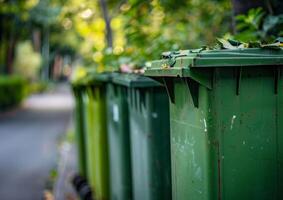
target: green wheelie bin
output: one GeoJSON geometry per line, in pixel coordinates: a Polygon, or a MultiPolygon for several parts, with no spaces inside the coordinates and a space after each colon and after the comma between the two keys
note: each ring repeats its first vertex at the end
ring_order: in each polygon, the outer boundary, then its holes
{"type": "Polygon", "coordinates": [[[84,124],[86,132],[86,142],[87,174],[87,178],[92,190],[94,198],[98,200],[104,200],[109,199],[109,171],[108,148],[107,132],[106,115],[106,84],[110,79],[109,74],[105,74],[89,73],[86,79],[86,88],[83,93],[84,116],[85,122],[84,124]]]}
{"type": "Polygon", "coordinates": [[[145,71],[146,75],[153,77],[165,84],[170,98],[171,151],[172,165],[172,190],[174,200],[188,200],[192,199],[213,200],[221,199],[226,200],[244,200],[283,199],[283,82],[283,49],[275,49],[252,48],[250,49],[218,50],[193,50],[174,52],[163,54],[163,59],[151,62],[145,71]]]}
{"type": "MultiPolygon", "coordinates": [[[[127,88],[111,83],[107,83],[107,119],[109,152],[110,174],[110,192],[111,200],[132,200],[132,184],[131,168],[130,147],[129,130],[128,105],[128,98],[127,100],[128,93],[127,88]]],[[[112,78],[120,75],[117,73],[113,73],[112,78]]]]}
{"type": "MultiPolygon", "coordinates": [[[[171,172],[170,149],[170,138],[169,134],[170,130],[169,123],[169,104],[165,88],[157,82],[147,77],[134,74],[120,74],[112,77],[112,81],[115,86],[117,91],[123,91],[123,93],[116,92],[121,97],[122,95],[127,97],[128,104],[130,131],[131,162],[132,170],[132,181],[133,199],[138,200],[162,200],[171,199],[171,172]]],[[[115,118],[115,112],[112,117],[115,118]]]]}
{"type": "Polygon", "coordinates": [[[73,94],[75,98],[75,111],[74,115],[75,119],[75,131],[77,151],[79,174],[84,177],[86,178],[87,174],[86,163],[86,159],[85,140],[84,117],[83,107],[82,94],[84,89],[84,85],[79,82],[75,82],[73,83],[72,84],[72,88],[73,94]]]}

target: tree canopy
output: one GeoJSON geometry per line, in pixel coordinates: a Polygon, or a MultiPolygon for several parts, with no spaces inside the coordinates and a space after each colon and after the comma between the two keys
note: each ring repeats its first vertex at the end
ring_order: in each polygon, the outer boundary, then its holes
{"type": "MultiPolygon", "coordinates": [[[[283,34],[273,28],[280,30],[282,22],[282,17],[275,9],[273,13],[267,13],[269,6],[247,11],[242,0],[207,0],[203,1],[195,0],[101,0],[94,1],[90,0],[1,0],[0,5],[0,12],[1,30],[5,30],[0,36],[0,64],[9,64],[9,59],[13,57],[13,53],[6,55],[2,52],[8,52],[15,47],[17,41],[30,39],[44,54],[45,63],[51,62],[56,54],[66,54],[70,55],[85,66],[95,67],[98,71],[115,69],[122,64],[137,67],[143,66],[146,61],[158,58],[163,51],[193,48],[198,48],[204,45],[212,45],[217,37],[229,37],[242,40],[271,40],[273,36],[283,34]],[[235,21],[237,34],[233,34],[233,15],[232,2],[234,6],[234,13],[240,14],[235,21]],[[50,48],[50,55],[45,52],[50,48]]],[[[248,8],[256,6],[250,3],[248,8]]]]}
{"type": "Polygon", "coordinates": [[[75,1],[69,0],[64,3],[63,10],[60,16],[60,20],[64,28],[64,32],[76,34],[78,40],[80,40],[78,50],[87,62],[87,63],[96,65],[100,69],[115,67],[121,64],[125,63],[137,66],[142,66],[144,62],[150,59],[158,58],[162,51],[173,50],[198,47],[205,44],[211,44],[215,41],[215,37],[220,36],[229,31],[229,26],[231,23],[231,8],[230,1],[224,0],[207,0],[206,3],[194,0],[180,0],[176,1],[168,0],[160,0],[144,1],[140,0],[118,1],[104,1],[105,4],[106,2],[112,35],[112,42],[113,46],[109,46],[107,40],[107,22],[102,7],[103,1],[96,1],[83,0],[75,1]]]}

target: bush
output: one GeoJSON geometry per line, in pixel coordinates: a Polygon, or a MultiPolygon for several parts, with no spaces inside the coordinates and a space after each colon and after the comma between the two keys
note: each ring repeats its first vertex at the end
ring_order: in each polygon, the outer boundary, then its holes
{"type": "Polygon", "coordinates": [[[19,105],[26,96],[27,92],[27,81],[24,79],[20,77],[16,76],[0,76],[0,111],[6,110],[9,108],[11,108],[19,105]]]}
{"type": "Polygon", "coordinates": [[[25,42],[21,42],[17,45],[16,52],[16,56],[14,66],[14,73],[22,76],[28,79],[29,80],[36,80],[38,77],[40,67],[41,63],[41,55],[37,52],[34,51],[32,45],[30,41],[23,41],[25,42]]]}
{"type": "Polygon", "coordinates": [[[47,82],[42,81],[39,81],[35,82],[31,82],[29,85],[28,90],[28,94],[33,94],[42,93],[46,91],[50,88],[50,84],[47,82]]]}

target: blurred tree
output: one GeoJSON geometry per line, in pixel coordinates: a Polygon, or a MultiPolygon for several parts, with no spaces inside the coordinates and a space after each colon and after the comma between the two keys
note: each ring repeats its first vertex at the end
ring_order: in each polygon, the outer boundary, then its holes
{"type": "Polygon", "coordinates": [[[107,1],[109,8],[109,12],[112,19],[111,26],[113,30],[113,47],[112,51],[106,50],[101,51],[103,58],[98,61],[98,64],[107,67],[107,62],[117,66],[124,62],[131,65],[142,66],[145,61],[158,58],[162,51],[199,47],[203,44],[212,44],[215,40],[215,36],[220,36],[229,30],[231,19],[230,1],[224,0],[207,0],[204,2],[193,0],[180,0],[176,1],[170,0],[131,0],[127,1],[119,1],[115,3],[111,1],[107,1]],[[110,59],[116,60],[116,63],[110,59]]]}
{"type": "Polygon", "coordinates": [[[48,66],[49,42],[49,27],[51,24],[56,22],[56,18],[59,13],[59,8],[56,8],[50,5],[49,1],[45,0],[4,0],[0,2],[0,29],[2,30],[0,34],[0,65],[2,72],[9,73],[13,73],[12,67],[14,62],[15,52],[16,47],[18,42],[22,40],[33,39],[34,43],[34,48],[43,54],[43,56],[47,61],[44,62],[46,67],[48,66]]]}
{"type": "Polygon", "coordinates": [[[18,40],[22,38],[22,36],[26,35],[26,30],[20,28],[24,23],[25,25],[29,9],[36,5],[37,2],[34,0],[26,0],[28,1],[22,0],[4,0],[0,2],[0,53],[1,51],[0,59],[0,63],[1,71],[5,73],[12,73],[12,66],[14,58],[15,48],[18,40]]]}
{"type": "Polygon", "coordinates": [[[19,76],[26,78],[28,80],[33,81],[37,80],[38,76],[38,71],[40,67],[41,63],[41,57],[39,53],[34,51],[34,50],[30,41],[26,41],[24,42],[19,42],[16,49],[15,56],[14,69],[14,73],[18,75],[19,76]]]}
{"type": "Polygon", "coordinates": [[[232,0],[234,13],[234,38],[245,42],[254,41],[260,41],[268,43],[274,41],[277,36],[283,36],[282,27],[283,29],[283,2],[279,0],[253,0],[249,1],[237,0],[232,0]]]}
{"type": "Polygon", "coordinates": [[[193,0],[104,0],[97,1],[87,0],[0,0],[0,21],[6,23],[1,23],[1,30],[5,30],[4,34],[0,33],[0,63],[4,49],[7,45],[4,41],[9,41],[9,37],[16,38],[17,36],[21,40],[32,39],[35,50],[42,53],[44,58],[44,74],[50,73],[49,64],[61,55],[69,54],[81,61],[87,66],[95,66],[98,71],[107,70],[112,70],[124,64],[138,67],[143,66],[146,61],[158,58],[160,54],[164,51],[198,47],[204,44],[211,44],[215,42],[215,37],[220,36],[229,31],[231,22],[231,2],[228,0],[207,0],[203,1],[193,0]],[[21,24],[15,25],[15,18],[20,19],[16,22],[21,24]],[[12,20],[7,20],[12,12],[12,20]],[[5,15],[5,19],[3,19],[2,15],[5,15]],[[51,51],[49,55],[49,48],[51,51]]]}
{"type": "MultiPolygon", "coordinates": [[[[36,35],[36,33],[43,38],[38,38],[41,39],[41,45],[42,43],[41,50],[43,61],[41,71],[41,78],[46,81],[49,77],[50,71],[49,66],[50,68],[50,55],[49,57],[50,51],[50,44],[49,40],[50,34],[50,26],[54,25],[57,21],[57,17],[59,16],[61,8],[58,6],[52,6],[49,0],[39,0],[39,1],[36,6],[31,9],[29,13],[29,19],[33,26],[33,28],[32,33],[36,35]]],[[[35,43],[35,46],[40,46],[40,45],[35,43]]]]}

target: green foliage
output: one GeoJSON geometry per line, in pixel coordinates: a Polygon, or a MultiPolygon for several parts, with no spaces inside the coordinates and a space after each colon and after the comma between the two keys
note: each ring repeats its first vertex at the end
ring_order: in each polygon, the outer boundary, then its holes
{"type": "MultiPolygon", "coordinates": [[[[103,0],[107,3],[109,16],[111,20],[111,27],[113,34],[113,48],[108,48],[106,40],[106,26],[101,9],[100,1],[86,0],[28,0],[28,7],[24,0],[13,0],[14,4],[0,3],[0,15],[2,11],[9,16],[12,12],[17,21],[13,26],[17,29],[11,30],[15,36],[21,35],[21,38],[26,38],[33,34],[34,28],[39,29],[42,35],[47,37],[45,33],[50,31],[50,57],[57,54],[70,54],[74,57],[79,57],[80,65],[94,66],[98,71],[111,70],[117,69],[119,66],[124,65],[139,67],[143,66],[146,61],[158,58],[161,52],[166,51],[200,47],[202,44],[211,44],[215,41],[215,37],[218,37],[229,31],[231,19],[231,6],[230,0],[206,0],[202,1],[194,0],[121,0],[117,1],[113,0],[103,0]],[[22,26],[15,26],[20,22],[22,26]]],[[[41,42],[45,43],[46,39],[41,42]]]]}
{"type": "Polygon", "coordinates": [[[275,49],[282,49],[283,45],[283,38],[279,37],[273,43],[265,44],[261,42],[256,41],[244,42],[236,41],[238,40],[228,39],[218,38],[218,44],[212,49],[237,49],[252,48],[256,48],[275,49]]]}
{"type": "Polygon", "coordinates": [[[59,48],[65,51],[67,46],[72,48],[82,59],[84,65],[95,67],[97,71],[112,70],[116,69],[122,65],[128,65],[138,67],[143,66],[146,61],[153,59],[158,58],[161,52],[170,50],[174,50],[199,47],[203,44],[212,44],[216,36],[220,36],[229,30],[229,26],[231,21],[231,9],[230,0],[206,0],[201,2],[196,0],[137,0],[121,1],[106,0],[111,21],[111,27],[113,34],[113,48],[108,48],[106,40],[106,26],[101,9],[100,1],[84,0],[69,0],[63,2],[53,0],[53,4],[61,5],[61,11],[57,23],[56,30],[52,31],[51,39],[50,40],[52,49],[59,48]]]}
{"type": "MultiPolygon", "coordinates": [[[[180,0],[176,1],[170,0],[154,0],[150,1],[132,0],[125,3],[121,3],[118,11],[114,12],[113,19],[117,18],[121,19],[121,29],[123,33],[124,43],[121,52],[115,53],[115,42],[112,54],[117,55],[112,57],[107,54],[103,54],[106,58],[99,61],[96,65],[110,66],[108,65],[120,66],[122,61],[126,61],[126,64],[138,67],[143,66],[146,61],[158,58],[162,51],[172,51],[180,49],[196,48],[205,44],[211,44],[215,41],[215,37],[220,36],[229,30],[230,19],[230,1],[226,0],[221,1],[213,0],[200,1],[190,0],[180,0]],[[117,56],[123,59],[116,59],[117,56]]],[[[114,30],[114,37],[117,37],[117,31],[114,30]]]]}
{"type": "MultiPolygon", "coordinates": [[[[2,64],[6,69],[1,70],[7,73],[19,70],[19,66],[25,65],[27,72],[35,71],[30,64],[27,68],[26,62],[28,55],[22,54],[23,55],[18,54],[17,43],[21,41],[27,41],[33,42],[32,48],[34,47],[38,53],[45,53],[42,64],[45,64],[50,61],[46,55],[48,53],[49,43],[48,38],[51,27],[58,23],[58,16],[60,13],[62,7],[52,4],[51,0],[6,0],[0,2],[0,68],[2,64]],[[16,57],[23,57],[23,60],[15,60],[16,57]],[[16,69],[16,70],[13,70],[14,64],[16,69]],[[38,34],[34,35],[37,30],[38,34]]],[[[35,56],[32,56],[33,62],[35,57],[35,56]]],[[[20,73],[25,75],[26,73],[20,73]]],[[[40,57],[40,55],[36,56],[40,57]]]]}
{"type": "Polygon", "coordinates": [[[27,15],[29,10],[33,8],[38,2],[38,0],[4,0],[0,1],[0,13],[5,14],[12,14],[20,16],[22,19],[26,19],[26,15],[27,15]]]}
{"type": "Polygon", "coordinates": [[[33,50],[32,44],[28,41],[18,43],[16,50],[16,56],[14,64],[14,73],[26,78],[27,79],[32,80],[36,80],[38,76],[41,63],[41,55],[33,50]]]}
{"type": "Polygon", "coordinates": [[[48,90],[49,88],[49,83],[47,82],[41,81],[37,81],[39,82],[31,82],[29,85],[28,90],[28,94],[38,93],[42,93],[48,90]]]}
{"type": "Polygon", "coordinates": [[[0,76],[0,111],[2,111],[12,107],[14,107],[20,104],[22,100],[26,97],[27,87],[27,81],[22,78],[18,76],[0,76]]]}
{"type": "Polygon", "coordinates": [[[240,15],[236,17],[237,22],[237,26],[236,27],[238,32],[234,37],[235,39],[246,42],[253,41],[262,41],[266,43],[273,41],[276,37],[283,36],[283,14],[281,15],[271,15],[266,13],[261,9],[263,8],[255,8],[257,9],[252,9],[245,15],[240,15]]]}
{"type": "Polygon", "coordinates": [[[56,23],[57,19],[58,15],[59,16],[61,9],[59,6],[51,6],[48,0],[40,0],[37,5],[32,8],[29,12],[29,17],[30,21],[40,26],[48,26],[53,24],[56,23]]]}

